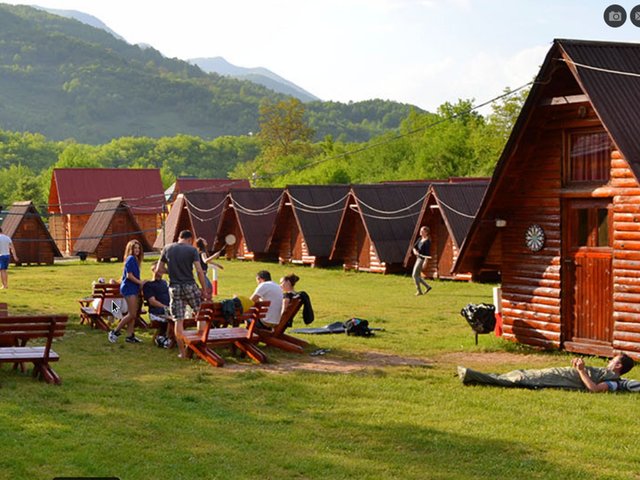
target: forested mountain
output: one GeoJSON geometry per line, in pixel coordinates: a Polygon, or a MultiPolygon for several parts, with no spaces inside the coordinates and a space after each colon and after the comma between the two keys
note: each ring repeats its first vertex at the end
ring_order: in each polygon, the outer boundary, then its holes
{"type": "MultiPolygon", "coordinates": [[[[99,144],[123,136],[144,136],[156,138],[184,134],[210,139],[225,135],[244,135],[258,130],[258,107],[262,99],[277,101],[287,97],[254,83],[207,73],[184,61],[166,58],[152,48],[142,49],[118,39],[101,29],[29,7],[0,4],[0,130],[40,132],[52,141],[73,138],[82,143],[99,144]]],[[[347,141],[362,141],[399,126],[399,122],[413,108],[408,105],[374,100],[369,102],[344,104],[315,102],[308,107],[309,122],[319,140],[328,135],[347,141]],[[364,110],[370,116],[361,118],[364,110]]]]}

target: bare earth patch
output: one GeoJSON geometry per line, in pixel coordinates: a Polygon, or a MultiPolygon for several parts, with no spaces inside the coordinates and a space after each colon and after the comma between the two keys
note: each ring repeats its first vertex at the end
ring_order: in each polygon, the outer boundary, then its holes
{"type": "Polygon", "coordinates": [[[507,364],[520,364],[527,368],[549,366],[551,356],[543,354],[522,354],[506,352],[454,352],[444,354],[437,357],[438,363],[467,366],[468,367],[477,367],[507,364]]]}
{"type": "Polygon", "coordinates": [[[412,357],[407,357],[377,352],[367,352],[359,354],[355,357],[345,358],[339,355],[328,352],[324,355],[312,356],[308,354],[302,355],[297,359],[283,359],[274,364],[253,365],[227,364],[224,368],[234,369],[257,368],[263,371],[282,373],[294,371],[304,371],[334,373],[353,373],[373,368],[402,367],[408,366],[413,367],[431,367],[435,363],[431,360],[412,357]]]}

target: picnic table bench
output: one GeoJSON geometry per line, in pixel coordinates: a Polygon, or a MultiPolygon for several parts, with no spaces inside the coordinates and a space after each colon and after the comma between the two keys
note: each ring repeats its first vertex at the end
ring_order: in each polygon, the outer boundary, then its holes
{"type": "Polygon", "coordinates": [[[267,362],[267,357],[256,345],[259,338],[255,332],[257,321],[264,318],[270,302],[257,302],[245,313],[236,308],[236,315],[231,319],[225,318],[221,302],[206,301],[202,303],[195,318],[198,325],[198,330],[183,330],[180,336],[184,342],[189,356],[196,355],[215,367],[222,367],[226,361],[212,349],[224,346],[239,350],[258,363],[267,362]],[[247,328],[238,325],[243,322],[247,322],[247,328]]]}
{"type": "MultiPolygon", "coordinates": [[[[117,317],[113,315],[117,310],[123,308],[124,300],[120,291],[120,283],[94,283],[93,288],[92,295],[78,300],[80,307],[80,324],[88,324],[93,328],[98,328],[105,331],[111,330],[110,324],[117,317]]],[[[147,329],[149,325],[140,317],[145,312],[140,308],[136,320],[136,326],[147,329]]]]}
{"type": "Polygon", "coordinates": [[[258,337],[259,341],[271,346],[279,348],[283,350],[295,353],[304,353],[304,348],[310,344],[306,341],[284,333],[302,306],[302,300],[298,297],[293,297],[290,301],[287,307],[282,314],[279,323],[273,326],[264,323],[257,328],[255,332],[258,337]]]}
{"type": "Polygon", "coordinates": [[[15,368],[25,362],[30,362],[34,363],[33,376],[52,384],[60,384],[61,380],[49,364],[59,360],[59,355],[50,348],[54,338],[63,336],[68,320],[67,315],[38,315],[8,316],[0,316],[0,344],[5,346],[0,347],[0,363],[13,363],[15,368]],[[26,346],[27,342],[33,339],[46,339],[45,346],[26,346]]]}

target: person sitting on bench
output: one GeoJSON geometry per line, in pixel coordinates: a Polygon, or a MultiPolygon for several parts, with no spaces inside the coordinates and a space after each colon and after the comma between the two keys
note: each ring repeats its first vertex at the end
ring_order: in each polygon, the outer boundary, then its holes
{"type": "Polygon", "coordinates": [[[560,367],[535,370],[516,370],[503,374],[483,373],[467,368],[459,366],[457,370],[460,379],[464,385],[488,385],[508,387],[537,389],[542,388],[558,388],[584,390],[591,392],[622,391],[636,391],[636,381],[621,379],[620,376],[631,370],[634,365],[634,360],[625,354],[619,354],[614,357],[605,368],[586,367],[582,358],[573,358],[571,367],[560,367]]]}
{"type": "Polygon", "coordinates": [[[168,285],[163,278],[163,273],[157,269],[157,263],[154,263],[151,268],[153,276],[153,280],[145,283],[143,287],[143,295],[149,306],[149,320],[159,322],[161,326],[155,339],[157,347],[170,348],[175,344],[175,336],[169,312],[170,296],[168,285]]]}

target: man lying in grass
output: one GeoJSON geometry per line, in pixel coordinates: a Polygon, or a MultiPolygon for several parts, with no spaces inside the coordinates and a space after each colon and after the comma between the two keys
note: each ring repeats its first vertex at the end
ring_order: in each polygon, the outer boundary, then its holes
{"type": "Polygon", "coordinates": [[[625,354],[619,354],[613,358],[605,368],[587,367],[581,358],[573,358],[571,367],[559,367],[536,370],[516,370],[503,374],[483,373],[459,366],[458,375],[464,385],[488,385],[508,387],[537,389],[542,388],[556,388],[586,390],[592,392],[621,391],[633,391],[640,392],[640,382],[619,378],[624,374],[631,370],[635,361],[625,354]]]}

